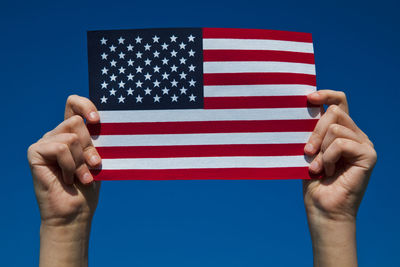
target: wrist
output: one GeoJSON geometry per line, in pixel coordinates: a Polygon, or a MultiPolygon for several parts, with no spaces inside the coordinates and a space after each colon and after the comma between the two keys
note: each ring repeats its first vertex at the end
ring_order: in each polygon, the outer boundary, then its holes
{"type": "Polygon", "coordinates": [[[320,217],[314,216],[308,216],[308,221],[312,243],[314,258],[314,266],[357,266],[356,228],[356,220],[333,220],[320,215],[320,217]]]}
{"type": "Polygon", "coordinates": [[[90,224],[75,224],[60,226],[53,226],[42,222],[40,230],[40,266],[87,266],[88,258],[88,251],[90,232],[90,224]]]}

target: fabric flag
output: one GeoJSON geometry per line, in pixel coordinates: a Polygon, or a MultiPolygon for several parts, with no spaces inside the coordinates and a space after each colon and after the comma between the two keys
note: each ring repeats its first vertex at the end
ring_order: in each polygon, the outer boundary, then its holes
{"type": "Polygon", "coordinates": [[[100,111],[101,124],[88,125],[94,144],[102,158],[102,167],[92,171],[96,180],[130,179],[149,180],[198,179],[309,179],[308,162],[304,155],[303,149],[320,115],[320,108],[307,104],[306,95],[316,90],[316,77],[311,33],[306,33],[252,29],[189,28],[151,29],[94,31],[88,31],[88,49],[90,98],[100,111]]]}

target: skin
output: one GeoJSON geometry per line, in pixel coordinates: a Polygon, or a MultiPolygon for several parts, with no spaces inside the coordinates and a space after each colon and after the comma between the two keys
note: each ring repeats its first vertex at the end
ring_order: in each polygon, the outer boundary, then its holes
{"type": "MultiPolygon", "coordinates": [[[[94,180],[87,167],[95,167],[101,164],[101,159],[91,141],[84,119],[89,123],[99,123],[99,115],[91,100],[74,95],[68,98],[65,111],[65,120],[53,130],[47,133],[28,149],[28,160],[31,168],[36,196],[41,216],[40,245],[40,266],[88,266],[88,248],[91,223],[98,201],[100,182],[94,180]]],[[[355,227],[357,211],[367,187],[368,181],[377,158],[373,145],[366,135],[361,131],[348,115],[348,107],[345,93],[329,90],[321,90],[308,96],[308,101],[313,104],[330,106],[321,117],[304,150],[307,155],[315,158],[310,165],[310,172],[323,175],[323,179],[303,180],[304,200],[314,252],[314,266],[324,267],[335,266],[357,266],[355,227]]]]}

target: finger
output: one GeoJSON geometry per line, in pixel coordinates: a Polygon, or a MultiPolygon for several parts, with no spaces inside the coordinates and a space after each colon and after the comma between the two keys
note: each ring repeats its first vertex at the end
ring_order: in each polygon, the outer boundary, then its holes
{"type": "Polygon", "coordinates": [[[62,178],[65,184],[72,184],[74,180],[74,175],[76,167],[73,157],[68,145],[64,143],[52,142],[38,142],[31,146],[28,151],[28,156],[30,153],[30,162],[32,166],[54,162],[59,166],[62,172],[62,178]],[[34,156],[39,155],[40,159],[34,156]]]}
{"type": "Polygon", "coordinates": [[[89,132],[81,116],[74,115],[60,124],[53,130],[47,133],[44,137],[45,138],[63,133],[75,133],[78,137],[80,143],[82,147],[85,160],[88,164],[92,167],[98,166],[101,162],[100,156],[94,146],[89,132]]]}
{"type": "Polygon", "coordinates": [[[61,134],[50,136],[46,139],[42,140],[41,143],[57,143],[66,144],[70,151],[75,164],[75,175],[81,183],[86,184],[92,182],[93,178],[85,162],[84,154],[80,143],[77,134],[73,133],[61,133],[61,134]]]}
{"type": "Polygon", "coordinates": [[[100,119],[97,109],[93,103],[88,99],[84,97],[81,97],[77,95],[73,95],[69,96],[66,103],[64,119],[67,119],[75,115],[78,115],[84,118],[89,122],[87,123],[98,123],[100,119]]]}
{"type": "Polygon", "coordinates": [[[349,112],[347,100],[345,93],[340,91],[328,90],[320,90],[306,96],[308,100],[311,104],[322,105],[336,105],[340,107],[340,108],[348,114],[349,112]]]}
{"type": "Polygon", "coordinates": [[[321,147],[321,151],[324,152],[331,144],[336,138],[340,138],[349,139],[355,141],[359,143],[362,143],[366,141],[364,136],[360,135],[358,135],[350,129],[339,124],[332,124],[328,126],[328,129],[324,139],[323,140],[321,147]]]}
{"type": "Polygon", "coordinates": [[[330,124],[338,124],[346,127],[360,135],[365,135],[357,126],[349,116],[349,115],[336,105],[331,105],[328,109],[326,113],[321,117],[317,124],[306,145],[304,150],[307,155],[313,155],[319,151],[320,147],[328,129],[330,124]]]}
{"type": "Polygon", "coordinates": [[[365,143],[361,144],[355,141],[349,139],[337,138],[327,149],[322,156],[322,162],[324,167],[325,173],[328,177],[334,175],[336,170],[336,163],[342,158],[353,161],[359,161],[358,166],[367,170],[371,170],[376,161],[376,153],[372,147],[365,143]]]}
{"type": "Polygon", "coordinates": [[[313,160],[310,164],[309,169],[312,173],[317,174],[321,172],[322,172],[323,168],[322,161],[322,152],[320,152],[313,160]]]}

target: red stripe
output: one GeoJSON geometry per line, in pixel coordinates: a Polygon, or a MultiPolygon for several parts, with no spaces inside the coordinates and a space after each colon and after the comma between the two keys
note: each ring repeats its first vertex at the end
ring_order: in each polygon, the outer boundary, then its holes
{"type": "Polygon", "coordinates": [[[318,120],[316,119],[309,119],[307,120],[277,120],[255,121],[202,121],[198,122],[194,121],[186,122],[152,122],[130,123],[116,123],[88,124],[88,128],[91,135],[118,135],[141,134],[176,134],[209,133],[224,133],[247,132],[312,132],[318,120]]]}
{"type": "Polygon", "coordinates": [[[316,76],[308,74],[286,73],[215,73],[211,74],[203,74],[204,82],[204,86],[217,85],[245,85],[268,84],[300,84],[316,86],[316,76]]]}
{"type": "Polygon", "coordinates": [[[309,172],[307,167],[288,167],[286,168],[238,168],[216,169],[187,169],[155,170],[105,170],[97,171],[93,170],[91,171],[95,180],[206,180],[210,179],[217,180],[243,180],[254,179],[258,180],[277,179],[309,179],[313,176],[309,172]]]}
{"type": "Polygon", "coordinates": [[[138,158],[154,158],[199,157],[239,156],[287,156],[304,155],[304,144],[240,144],[238,145],[197,145],[175,146],[141,146],[119,147],[98,147],[96,148],[102,159],[138,158]]]}
{"type": "Polygon", "coordinates": [[[247,29],[217,28],[203,28],[203,38],[222,38],[245,39],[260,39],[281,40],[288,41],[305,42],[312,43],[312,35],[309,33],[296,32],[286,31],[270,30],[260,29],[247,29]]]}
{"type": "Polygon", "coordinates": [[[308,53],[293,52],[281,51],[253,50],[203,50],[203,58],[204,62],[225,61],[269,61],[290,62],[311,64],[315,64],[314,54],[308,53]]]}
{"type": "Polygon", "coordinates": [[[313,107],[318,107],[315,105],[309,104],[307,100],[307,96],[304,96],[265,96],[243,97],[210,97],[204,98],[204,109],[236,109],[259,108],[290,108],[313,107]]]}

